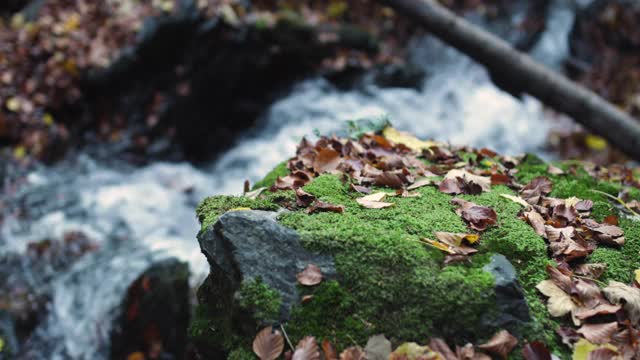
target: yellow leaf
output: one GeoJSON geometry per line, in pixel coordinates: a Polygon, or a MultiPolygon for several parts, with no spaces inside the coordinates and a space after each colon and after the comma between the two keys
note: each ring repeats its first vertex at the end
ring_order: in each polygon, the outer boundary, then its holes
{"type": "Polygon", "coordinates": [[[591,343],[585,339],[580,339],[574,346],[573,357],[572,355],[572,360],[588,360],[589,354],[595,350],[602,348],[607,348],[612,350],[617,351],[616,347],[610,344],[600,345],[596,345],[591,343]]]}
{"type": "Polygon", "coordinates": [[[561,289],[551,280],[544,280],[535,287],[544,295],[549,297],[547,305],[548,310],[551,316],[556,317],[561,317],[575,310],[577,306],[572,300],[569,294],[566,293],[561,289]]]}
{"type": "Polygon", "coordinates": [[[127,356],[127,360],[145,360],[145,355],[141,352],[133,352],[127,356]]]}
{"type": "Polygon", "coordinates": [[[587,135],[585,139],[585,143],[588,148],[593,150],[600,151],[606,149],[608,145],[606,140],[601,137],[589,134],[590,135],[587,135]]]}
{"type": "Polygon", "coordinates": [[[69,32],[75,30],[79,27],[80,23],[80,18],[79,14],[75,13],[73,13],[65,22],[63,26],[65,32],[69,32]]]}
{"type": "Polygon", "coordinates": [[[0,338],[0,354],[3,351],[4,347],[4,340],[1,336],[0,338]]]}
{"type": "Polygon", "coordinates": [[[636,270],[635,271],[635,281],[638,283],[640,283],[640,269],[636,270]]]}
{"type": "Polygon", "coordinates": [[[54,124],[54,120],[53,116],[49,113],[45,113],[42,119],[45,125],[50,126],[54,124]]]}
{"type": "Polygon", "coordinates": [[[441,250],[450,254],[455,254],[455,251],[454,251],[447,245],[438,241],[433,240],[425,238],[422,240],[427,244],[437,249],[441,250]]]}
{"type": "Polygon", "coordinates": [[[11,97],[6,101],[6,105],[7,109],[13,112],[17,112],[20,110],[21,104],[20,100],[16,97],[11,97]]]}
{"type": "Polygon", "coordinates": [[[390,354],[389,358],[390,360],[401,359],[411,360],[422,359],[436,359],[440,358],[439,354],[434,352],[427,346],[421,346],[416,343],[404,343],[397,348],[394,352],[390,354]]]}
{"type": "Polygon", "coordinates": [[[342,16],[346,12],[348,8],[348,4],[344,1],[335,1],[330,4],[327,9],[327,13],[328,17],[333,18],[337,18],[342,16]]]}
{"type": "Polygon", "coordinates": [[[438,146],[442,144],[432,141],[423,141],[408,133],[399,131],[392,127],[387,127],[383,130],[382,134],[385,138],[395,143],[402,144],[406,146],[415,151],[421,151],[425,149],[428,149],[433,146],[438,146]]]}
{"type": "Polygon", "coordinates": [[[241,211],[249,211],[253,209],[246,207],[237,207],[235,208],[229,209],[228,212],[241,211]]]}
{"type": "Polygon", "coordinates": [[[23,146],[18,146],[14,148],[14,150],[13,154],[15,158],[19,160],[20,159],[24,158],[26,155],[26,148],[23,146]]]}

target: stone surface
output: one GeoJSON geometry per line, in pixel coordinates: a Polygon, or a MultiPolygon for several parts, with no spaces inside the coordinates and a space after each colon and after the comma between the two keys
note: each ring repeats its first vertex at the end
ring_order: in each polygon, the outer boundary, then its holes
{"type": "Polygon", "coordinates": [[[172,359],[184,359],[187,343],[187,329],[190,315],[189,286],[189,268],[187,263],[181,262],[174,258],[170,258],[154,264],[130,285],[121,307],[121,314],[113,328],[111,336],[111,357],[115,359],[125,359],[129,355],[135,352],[141,352],[149,358],[172,359]]]}
{"type": "Polygon", "coordinates": [[[317,254],[307,251],[300,243],[300,238],[296,232],[277,223],[275,219],[276,213],[263,211],[232,211],[221,216],[216,224],[207,228],[199,237],[200,246],[212,267],[211,271],[218,271],[233,288],[239,289],[241,282],[260,277],[265,284],[279,292],[282,299],[282,317],[286,318],[292,305],[299,302],[296,274],[300,272],[309,264],[314,264],[320,267],[325,279],[331,279],[337,277],[331,256],[317,254]]]}
{"type": "Polygon", "coordinates": [[[494,319],[490,320],[490,324],[498,328],[506,329],[515,334],[519,334],[520,330],[523,325],[531,320],[530,314],[524,291],[518,281],[516,270],[509,260],[502,254],[493,254],[491,260],[483,269],[493,275],[495,282],[496,304],[500,314],[494,319]]]}

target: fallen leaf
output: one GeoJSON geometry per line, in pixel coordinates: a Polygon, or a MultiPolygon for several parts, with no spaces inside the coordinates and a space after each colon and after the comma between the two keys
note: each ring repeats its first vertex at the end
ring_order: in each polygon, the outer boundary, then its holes
{"type": "Polygon", "coordinates": [[[595,324],[586,324],[576,331],[590,342],[596,344],[605,344],[610,342],[613,335],[618,329],[618,322],[609,322],[611,323],[595,324]]]}
{"type": "Polygon", "coordinates": [[[434,146],[440,146],[441,144],[437,142],[431,141],[423,141],[408,133],[399,131],[392,127],[387,127],[383,130],[382,135],[389,140],[395,143],[402,144],[415,151],[419,151],[426,150],[434,146]]]}
{"type": "Polygon", "coordinates": [[[433,184],[434,182],[433,180],[426,178],[422,178],[424,179],[419,179],[417,180],[411,185],[407,187],[407,190],[412,190],[425,186],[433,184]]]}
{"type": "Polygon", "coordinates": [[[551,280],[544,280],[535,287],[543,294],[548,297],[547,307],[551,316],[556,317],[561,317],[566,315],[577,309],[577,305],[572,301],[571,297],[551,280]]]}
{"type": "Polygon", "coordinates": [[[589,360],[589,354],[598,349],[605,348],[612,349],[610,350],[617,351],[616,347],[610,344],[602,345],[596,345],[592,343],[585,339],[581,339],[575,344],[573,352],[572,360],[589,360]]]}
{"type": "Polygon", "coordinates": [[[307,213],[312,214],[312,213],[321,212],[328,212],[343,213],[345,209],[343,205],[336,205],[328,203],[318,200],[316,200],[311,206],[307,208],[307,213]]]}
{"type": "Polygon", "coordinates": [[[609,348],[600,348],[590,352],[588,356],[588,360],[623,360],[623,357],[616,351],[609,348]]]}
{"type": "Polygon", "coordinates": [[[306,336],[298,343],[292,357],[292,360],[320,360],[320,355],[319,348],[316,341],[314,337],[310,336],[306,336]]]}
{"type": "Polygon", "coordinates": [[[456,213],[466,221],[472,229],[479,231],[484,231],[488,226],[496,224],[497,220],[497,215],[494,210],[488,207],[480,206],[474,203],[457,198],[455,198],[450,202],[461,207],[456,210],[456,213]]]}
{"type": "Polygon", "coordinates": [[[547,237],[547,234],[545,226],[545,222],[542,216],[538,212],[534,211],[530,211],[523,214],[536,233],[540,236],[547,237]]]}
{"type": "Polygon", "coordinates": [[[518,196],[516,196],[508,194],[500,194],[501,197],[508,199],[525,207],[525,208],[529,206],[531,205],[518,196]]]}
{"type": "Polygon", "coordinates": [[[619,225],[619,221],[617,216],[612,214],[605,217],[603,220],[604,223],[610,225],[617,226],[619,225]]]}
{"type": "Polygon", "coordinates": [[[460,246],[464,241],[472,245],[479,241],[479,235],[475,234],[458,233],[440,232],[434,232],[435,237],[441,242],[447,244],[447,245],[460,246]]]}
{"type": "Polygon", "coordinates": [[[541,176],[533,179],[531,182],[524,186],[520,193],[521,197],[526,201],[531,204],[538,204],[542,196],[549,194],[552,190],[552,183],[547,177],[541,176]]]}
{"type": "Polygon", "coordinates": [[[387,171],[385,171],[376,177],[375,176],[374,184],[378,186],[384,186],[389,187],[395,189],[399,189],[404,187],[405,183],[404,179],[400,174],[387,171]]]}
{"type": "Polygon", "coordinates": [[[282,334],[277,330],[270,326],[263,329],[258,333],[253,342],[253,352],[262,360],[274,360],[278,358],[284,349],[284,340],[282,334]]]}
{"type": "Polygon", "coordinates": [[[545,230],[546,238],[551,242],[560,241],[562,237],[569,239],[573,238],[575,235],[575,228],[571,226],[559,228],[554,227],[549,225],[545,225],[545,230]]]}
{"type": "Polygon", "coordinates": [[[609,315],[614,314],[621,309],[621,305],[615,305],[604,303],[600,304],[593,308],[582,308],[584,307],[579,308],[574,312],[574,316],[579,319],[582,320],[589,318],[596,315],[609,315]]]}
{"type": "Polygon", "coordinates": [[[297,278],[298,282],[302,285],[309,286],[313,286],[318,284],[322,281],[323,277],[320,269],[317,265],[313,264],[308,264],[303,271],[297,274],[297,278]]]}
{"type": "Polygon", "coordinates": [[[576,274],[585,276],[589,277],[593,279],[598,279],[605,271],[608,265],[604,263],[588,263],[586,264],[580,264],[576,266],[575,270],[574,270],[576,274]]]}
{"type": "Polygon", "coordinates": [[[511,177],[509,175],[496,173],[491,175],[490,178],[491,185],[510,185],[513,181],[511,177]]]}
{"type": "Polygon", "coordinates": [[[401,345],[393,351],[389,357],[389,360],[408,360],[437,359],[438,355],[434,352],[427,346],[421,346],[416,343],[410,342],[412,343],[405,343],[401,345]]]}
{"type": "Polygon", "coordinates": [[[444,340],[440,338],[432,338],[430,341],[429,346],[432,350],[436,352],[441,356],[442,360],[458,360],[458,357],[444,340]]]}
{"type": "Polygon", "coordinates": [[[307,207],[311,205],[316,199],[317,198],[313,195],[302,190],[302,189],[299,188],[295,190],[296,202],[296,204],[300,207],[307,207]]]}
{"type": "Polygon", "coordinates": [[[508,359],[508,356],[518,343],[518,340],[506,330],[501,330],[492,337],[487,343],[479,345],[478,348],[494,354],[498,355],[504,359],[508,359]]]}
{"type": "Polygon", "coordinates": [[[392,351],[392,346],[390,341],[383,335],[379,334],[380,335],[375,335],[369,338],[365,347],[366,356],[368,360],[388,360],[389,356],[392,351]]]}
{"type": "Polygon", "coordinates": [[[244,197],[246,197],[250,199],[257,199],[259,195],[267,189],[266,187],[261,187],[252,191],[246,192],[244,193],[244,197]]]}
{"type": "Polygon", "coordinates": [[[337,169],[340,164],[341,160],[340,153],[334,149],[328,148],[324,148],[319,151],[314,160],[312,165],[314,170],[319,174],[327,173],[328,172],[332,172],[337,169]]]}
{"type": "Polygon", "coordinates": [[[357,192],[364,194],[368,194],[371,193],[371,189],[367,187],[359,185],[354,184],[350,184],[350,188],[357,192]]]}
{"type": "Polygon", "coordinates": [[[523,356],[525,360],[551,360],[552,358],[551,354],[548,348],[543,343],[539,342],[533,342],[531,343],[527,343],[523,348],[523,356]]]}
{"type": "Polygon", "coordinates": [[[561,168],[551,165],[549,165],[547,170],[550,174],[555,175],[561,175],[565,174],[564,170],[561,169],[561,168]]]}
{"type": "Polygon", "coordinates": [[[382,200],[386,198],[387,194],[383,192],[379,192],[371,194],[356,199],[356,202],[362,206],[369,209],[378,209],[390,207],[394,205],[393,203],[383,202],[382,200]]]}
{"type": "Polygon", "coordinates": [[[636,270],[635,269],[634,275],[635,273],[635,282],[639,284],[640,284],[640,269],[636,270]]]}
{"type": "Polygon", "coordinates": [[[478,186],[485,192],[490,191],[491,187],[491,179],[487,177],[479,176],[460,169],[452,169],[445,175],[445,179],[462,179],[467,184],[474,184],[478,186]]]}
{"type": "Polygon", "coordinates": [[[331,342],[327,339],[324,339],[321,346],[325,357],[325,360],[338,360],[338,354],[335,348],[331,342]]]}
{"type": "Polygon", "coordinates": [[[308,303],[309,302],[313,299],[314,295],[304,295],[301,300],[301,303],[304,304],[308,303]]]}
{"type": "Polygon", "coordinates": [[[612,303],[622,305],[633,325],[637,324],[640,319],[640,289],[632,287],[617,281],[610,281],[609,286],[605,287],[602,291],[607,299],[612,303]]]}
{"type": "Polygon", "coordinates": [[[339,359],[342,360],[367,360],[366,354],[365,353],[361,348],[356,346],[352,346],[352,347],[345,349],[340,355],[339,359]]]}

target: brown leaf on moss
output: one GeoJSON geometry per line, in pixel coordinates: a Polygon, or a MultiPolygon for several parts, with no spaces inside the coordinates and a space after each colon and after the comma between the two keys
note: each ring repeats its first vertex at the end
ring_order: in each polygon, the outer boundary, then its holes
{"type": "Polygon", "coordinates": [[[547,170],[550,174],[555,175],[561,175],[565,174],[564,170],[562,170],[562,169],[552,165],[549,165],[547,170]]]}
{"type": "Polygon", "coordinates": [[[640,320],[640,289],[632,287],[616,281],[610,281],[608,286],[602,290],[607,299],[614,304],[621,304],[626,312],[633,325],[637,325],[640,320]]]}
{"type": "Polygon", "coordinates": [[[375,193],[371,194],[356,199],[356,202],[362,206],[369,209],[380,209],[390,207],[394,205],[393,203],[384,202],[382,201],[387,195],[386,193],[382,192],[375,193]]]}
{"type": "Polygon", "coordinates": [[[425,186],[430,185],[434,183],[434,181],[430,179],[418,179],[418,180],[414,182],[414,183],[407,187],[407,190],[412,190],[425,186]]]}
{"type": "Polygon", "coordinates": [[[374,184],[378,186],[386,186],[395,189],[400,189],[404,187],[405,183],[405,179],[401,174],[388,171],[384,171],[383,173],[375,177],[374,184]]]}
{"type": "Polygon", "coordinates": [[[576,274],[585,276],[589,277],[593,279],[598,279],[605,271],[608,265],[604,263],[584,263],[576,266],[575,270],[574,270],[576,274]]]}
{"type": "Polygon", "coordinates": [[[458,357],[444,340],[440,338],[432,338],[429,343],[429,347],[440,355],[443,360],[458,360],[458,357]]]}
{"type": "Polygon", "coordinates": [[[587,212],[591,210],[593,206],[593,201],[591,200],[579,200],[575,205],[576,210],[580,212],[587,212]]]}
{"type": "Polygon", "coordinates": [[[365,353],[361,348],[356,346],[352,346],[352,347],[345,349],[340,355],[340,360],[366,360],[367,358],[365,353]]]}
{"type": "Polygon", "coordinates": [[[551,354],[548,348],[543,343],[539,342],[533,342],[531,343],[527,343],[523,348],[523,356],[525,360],[551,360],[552,358],[551,354]]]}
{"type": "Polygon", "coordinates": [[[611,323],[595,324],[586,324],[576,331],[590,342],[596,344],[606,344],[610,342],[612,337],[618,329],[618,322],[609,322],[611,323]]]}
{"type": "Polygon", "coordinates": [[[274,360],[278,358],[284,349],[284,340],[282,335],[279,331],[274,329],[270,326],[263,329],[258,333],[253,342],[253,352],[262,360],[274,360]]]}
{"type": "Polygon", "coordinates": [[[546,237],[545,221],[541,215],[536,211],[530,211],[523,214],[536,233],[540,236],[546,237]]]}
{"type": "Polygon", "coordinates": [[[520,193],[521,197],[526,201],[531,204],[538,204],[541,198],[542,197],[548,194],[552,191],[552,182],[548,178],[544,176],[540,176],[533,179],[531,182],[524,186],[520,193]]]}
{"type": "Polygon", "coordinates": [[[617,216],[612,214],[605,217],[603,220],[604,223],[609,225],[618,226],[619,224],[619,220],[617,216]]]}
{"type": "Polygon", "coordinates": [[[338,360],[338,354],[335,348],[332,343],[328,339],[324,339],[321,346],[326,360],[338,360]]]}
{"type": "Polygon", "coordinates": [[[315,172],[319,174],[327,173],[328,172],[332,172],[336,170],[340,164],[341,160],[340,153],[334,149],[328,148],[322,148],[318,153],[315,158],[312,165],[315,172]]]}
{"type": "Polygon", "coordinates": [[[345,209],[346,208],[342,205],[336,205],[325,202],[318,200],[316,200],[311,206],[307,208],[307,213],[312,214],[312,213],[321,212],[328,212],[343,213],[345,209]]]}
{"type": "Polygon", "coordinates": [[[298,343],[292,357],[292,360],[320,360],[320,354],[318,345],[315,338],[311,336],[306,336],[298,343]]]}
{"type": "Polygon", "coordinates": [[[580,320],[584,320],[597,315],[608,315],[615,314],[621,309],[621,305],[614,305],[606,303],[602,303],[593,308],[587,308],[583,307],[579,308],[574,312],[574,316],[580,320]]]}
{"type": "Polygon", "coordinates": [[[488,207],[478,205],[472,202],[466,201],[455,197],[451,202],[456,205],[461,206],[455,212],[464,219],[472,229],[479,231],[484,231],[488,226],[497,224],[497,215],[494,210],[488,207]]]}
{"type": "Polygon", "coordinates": [[[624,358],[618,352],[606,347],[602,347],[589,352],[587,360],[623,360],[624,358]]]}
{"type": "Polygon", "coordinates": [[[492,174],[490,178],[491,185],[508,185],[512,184],[513,180],[509,175],[497,173],[496,174],[492,174]]]}
{"type": "Polygon", "coordinates": [[[563,219],[569,223],[573,222],[576,218],[578,214],[578,213],[574,206],[566,206],[565,204],[561,204],[556,206],[553,208],[553,216],[557,218],[559,218],[558,217],[563,219]]]}
{"type": "Polygon", "coordinates": [[[362,194],[369,194],[371,193],[371,189],[368,187],[363,186],[354,184],[350,184],[350,188],[353,190],[362,194]]]}
{"type": "Polygon", "coordinates": [[[299,188],[295,190],[296,200],[296,204],[300,207],[307,207],[313,203],[316,199],[317,198],[313,195],[302,190],[302,189],[299,188]]]}
{"type": "Polygon", "coordinates": [[[624,235],[624,231],[620,227],[613,225],[604,224],[600,224],[590,219],[583,220],[583,227],[591,231],[593,238],[599,242],[609,245],[618,246],[622,246],[625,242],[624,235]]]}
{"type": "Polygon", "coordinates": [[[509,355],[516,346],[518,342],[518,340],[506,330],[502,330],[497,333],[486,343],[478,346],[481,349],[494,354],[498,355],[504,359],[507,359],[509,355]]]}
{"type": "Polygon", "coordinates": [[[441,242],[447,244],[447,245],[458,246],[462,245],[463,242],[472,245],[479,241],[479,235],[475,234],[458,233],[442,232],[434,232],[435,237],[441,242]]]}
{"type": "Polygon", "coordinates": [[[313,264],[308,264],[303,271],[297,274],[297,278],[298,282],[302,285],[309,286],[313,286],[318,284],[322,281],[323,277],[320,269],[317,265],[313,264]]]}

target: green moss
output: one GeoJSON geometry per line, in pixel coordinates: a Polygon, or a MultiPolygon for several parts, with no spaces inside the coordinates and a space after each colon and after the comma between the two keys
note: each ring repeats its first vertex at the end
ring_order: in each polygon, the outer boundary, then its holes
{"type": "Polygon", "coordinates": [[[231,351],[228,355],[227,359],[230,360],[254,360],[256,359],[256,355],[251,351],[250,350],[243,347],[239,347],[231,351]]]}
{"type": "Polygon", "coordinates": [[[240,289],[237,295],[237,299],[239,306],[249,313],[253,314],[254,318],[259,321],[268,321],[273,322],[279,319],[281,300],[280,294],[263,282],[261,278],[257,278],[243,281],[240,289]]]}
{"type": "Polygon", "coordinates": [[[256,210],[277,210],[278,206],[268,200],[260,199],[251,199],[246,197],[236,196],[224,196],[221,195],[205,198],[198,206],[196,210],[197,217],[201,224],[201,230],[216,222],[219,216],[232,209],[237,208],[248,208],[256,210]]]}
{"type": "Polygon", "coordinates": [[[254,184],[253,189],[256,189],[262,187],[266,187],[268,188],[274,185],[277,177],[284,177],[290,173],[287,167],[287,160],[278,165],[266,175],[263,179],[259,181],[254,184]]]}
{"type": "MultiPolygon", "coordinates": [[[[478,316],[490,310],[493,303],[493,280],[490,274],[478,269],[486,263],[485,257],[474,257],[471,265],[450,266],[442,269],[443,253],[418,242],[421,237],[433,237],[433,231],[467,232],[467,228],[450,204],[451,196],[441,193],[431,186],[418,189],[422,196],[418,198],[390,198],[395,207],[379,210],[363,209],[354,200],[361,195],[348,191],[348,186],[335,176],[323,174],[303,189],[327,202],[344,205],[346,209],[343,214],[323,213],[308,215],[303,212],[292,212],[281,214],[280,222],[298,231],[301,235],[303,243],[307,248],[333,254],[344,291],[358,304],[350,320],[358,319],[367,326],[361,327],[351,323],[349,335],[336,333],[333,339],[339,343],[350,343],[355,339],[364,339],[374,333],[383,333],[400,340],[421,340],[431,335],[440,334],[463,341],[477,338],[478,316]],[[451,312],[458,314],[456,324],[449,321],[451,312]]],[[[317,319],[315,331],[322,331],[321,318],[311,310],[308,318],[317,319]]],[[[324,312],[335,307],[318,305],[324,307],[324,312]]],[[[314,327],[307,321],[306,330],[314,327]]]]}
{"type": "Polygon", "coordinates": [[[599,246],[591,255],[588,260],[593,263],[603,263],[607,264],[607,269],[601,279],[606,282],[613,280],[628,283],[632,281],[634,270],[640,269],[640,222],[627,218],[620,218],[620,227],[625,231],[625,245],[619,249],[603,246],[599,246]]]}

